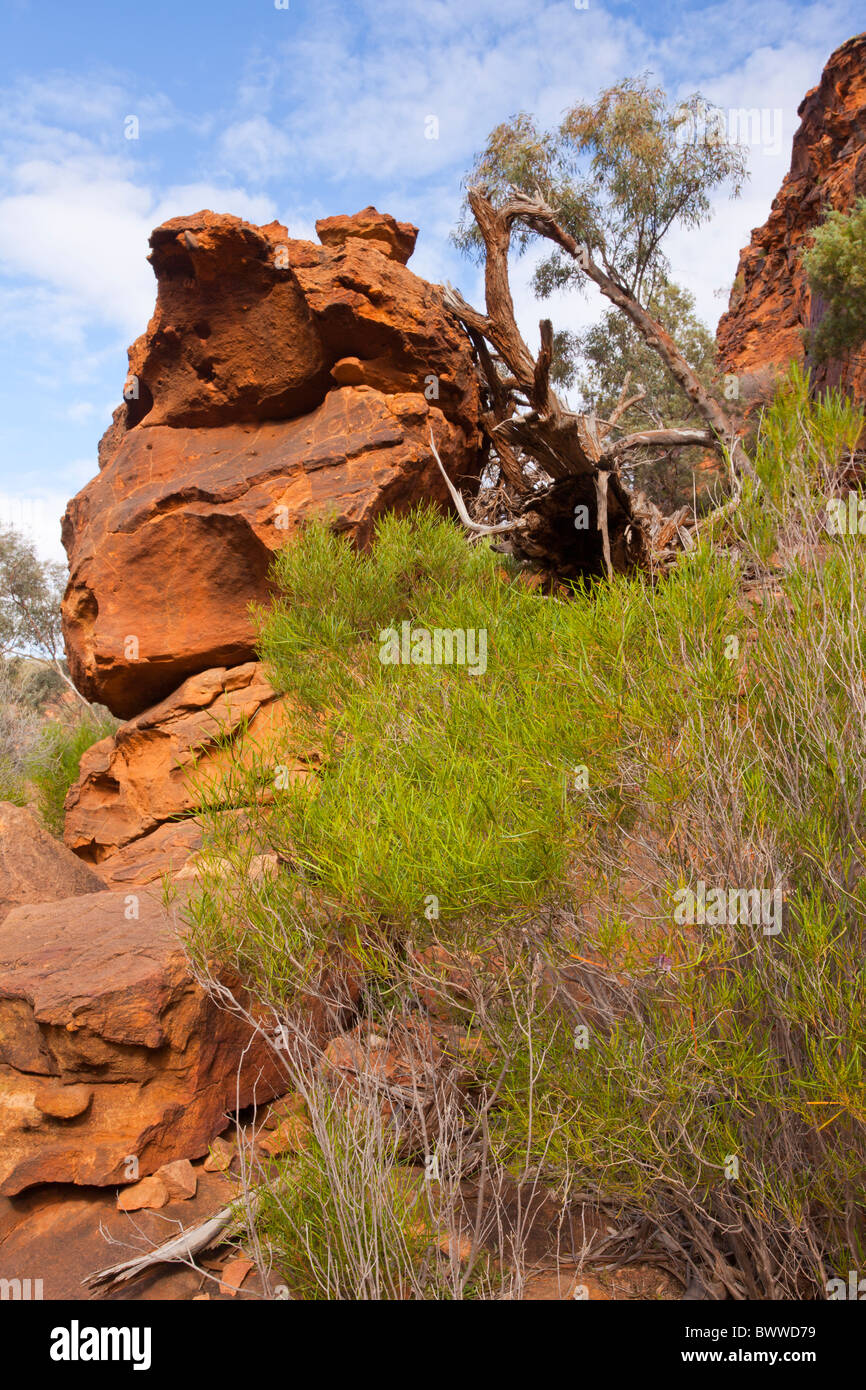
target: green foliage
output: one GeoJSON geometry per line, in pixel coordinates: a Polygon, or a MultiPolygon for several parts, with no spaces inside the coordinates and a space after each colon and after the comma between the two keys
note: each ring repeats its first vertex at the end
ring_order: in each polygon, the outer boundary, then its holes
{"type": "Polygon", "coordinates": [[[803,253],[802,259],[813,294],[821,296],[827,303],[827,309],[810,341],[810,348],[818,361],[839,357],[866,341],[866,197],[860,197],[849,214],[831,208],[815,232],[813,246],[803,253]]]}
{"type": "MultiPolygon", "coordinates": [[[[743,149],[728,142],[704,100],[697,94],[675,107],[669,106],[664,91],[637,77],[603,91],[593,104],[578,103],[567,111],[557,130],[543,132],[525,112],[495,128],[464,181],[467,188],[478,185],[500,206],[516,191],[544,198],[562,226],[665,330],[708,390],[712,384],[714,351],[712,335],[695,316],[693,297],[672,282],[663,243],[674,226],[697,228],[710,217],[710,193],[727,183],[735,197],[746,175],[743,149]]],[[[551,381],[564,388],[577,384],[583,407],[594,406],[602,417],[613,408],[627,373],[647,388],[645,398],[619,421],[622,430],[670,427],[696,422],[693,407],[660,358],[619,309],[608,309],[601,320],[583,333],[555,332],[551,381]]],[[[692,472],[703,453],[675,451],[641,471],[639,485],[661,508],[672,510],[693,500],[692,472]]],[[[556,248],[536,264],[532,287],[541,299],[566,286],[586,287],[580,261],[556,248]]],[[[485,246],[466,197],[454,241],[469,256],[482,257],[485,246]]],[[[537,239],[532,226],[519,217],[512,226],[512,242],[521,252],[537,239]]]]}
{"type": "MultiPolygon", "coordinates": [[[[639,386],[645,387],[646,395],[621,417],[621,425],[628,431],[661,426],[662,422],[683,424],[695,418],[689,402],[679,385],[669,374],[660,359],[626,318],[614,310],[609,310],[602,320],[577,336],[576,349],[583,361],[576,364],[575,379],[583,401],[606,419],[617,403],[626,373],[632,373],[629,395],[639,386]]],[[[710,385],[714,372],[715,347],[712,335],[694,313],[694,296],[669,281],[663,281],[646,306],[649,312],[675,340],[689,363],[706,385],[710,385]]]]}
{"type": "Polygon", "coordinates": [[[74,720],[66,719],[55,720],[43,725],[29,752],[25,766],[26,777],[35,789],[39,811],[48,829],[58,837],[62,837],[64,820],[64,802],[67,793],[78,777],[80,760],[84,752],[97,741],[113,734],[119,724],[107,711],[97,706],[92,711],[74,720]]]}
{"type": "MultiPolygon", "coordinates": [[[[661,244],[672,226],[697,227],[709,217],[711,191],[729,182],[736,193],[746,175],[743,150],[718,138],[705,118],[706,103],[697,94],[672,109],[663,91],[636,77],[605,90],[594,103],[571,106],[556,131],[540,132],[532,117],[523,112],[494,129],[464,183],[484,186],[495,202],[504,202],[513,188],[531,195],[540,192],[567,231],[604,260],[610,271],[638,298],[652,294],[669,269],[661,244]]],[[[556,252],[537,270],[536,289],[543,296],[561,284],[581,281],[575,263],[556,252]]],[[[455,243],[471,254],[482,254],[483,244],[466,203],[455,243]]],[[[521,225],[514,230],[518,248],[524,248],[535,238],[531,229],[521,225]]]]}
{"type": "Polygon", "coordinates": [[[395,1141],[377,1125],[367,1156],[375,1155],[374,1164],[364,1163],[364,1147],[358,1143],[358,1127],[370,1128],[370,1117],[331,1105],[321,1125],[321,1140],[280,1165],[279,1172],[264,1189],[258,1223],[259,1234],[269,1242],[282,1277],[286,1280],[295,1298],[308,1299],[447,1299],[454,1296],[447,1264],[430,1233],[436,1231],[425,1183],[399,1162],[395,1141]]]}
{"type": "MultiPolygon", "coordinates": [[[[26,781],[20,769],[5,749],[0,755],[0,801],[10,802],[23,807],[27,801],[27,790],[26,781]]],[[[0,740],[5,745],[8,739],[7,711],[0,709],[0,740]]]]}
{"type": "MultiPolygon", "coordinates": [[[[762,488],[745,484],[739,511],[720,518],[663,584],[617,578],[586,593],[539,595],[485,546],[470,548],[453,524],[426,513],[383,520],[368,554],[314,525],[276,559],[279,601],[260,617],[263,652],[275,683],[292,699],[298,721],[231,790],[238,806],[259,800],[243,843],[215,798],[210,836],[221,867],[190,908],[194,954],[231,961],[278,1012],[305,989],[325,951],[339,944],[378,985],[366,1002],[400,988],[393,961],[408,939],[470,959],[491,1085],[502,1076],[490,1121],[492,1152],[504,1169],[603,1194],[648,1215],[701,1253],[713,1275],[756,1297],[816,1296],[831,1273],[860,1267],[857,1206],[866,1149],[863,1097],[866,739],[862,676],[866,644],[859,606],[866,576],[864,537],[828,535],[825,498],[863,419],[837,395],[811,403],[806,378],[794,372],[763,422],[756,463],[762,488]],[[417,628],[485,629],[487,668],[381,663],[382,631],[406,621],[417,628]],[[675,914],[676,893],[700,883],[784,893],[780,932],[738,919],[684,924],[675,914]],[[318,772],[285,786],[272,771],[313,745],[322,755],[318,772]],[[250,855],[275,851],[281,868],[254,881],[250,855]],[[523,955],[526,1012],[514,1009],[518,993],[511,941],[523,955]],[[575,1047],[575,1026],[587,1028],[588,1046],[575,1047]]],[[[340,1259],[325,1186],[313,1173],[304,1180],[317,1238],[340,1259]]],[[[303,1281],[286,1227],[267,1229],[303,1281]]]]}
{"type": "MultiPolygon", "coordinates": [[[[561,351],[560,381],[576,387],[584,407],[594,409],[600,418],[607,419],[619,400],[621,388],[630,373],[629,397],[642,386],[646,394],[620,417],[619,426],[624,432],[701,423],[687,397],[660,359],[624,315],[609,309],[600,321],[576,336],[561,351]]],[[[694,312],[694,296],[663,278],[646,306],[653,318],[665,328],[704,385],[711,390],[715,373],[715,340],[694,312]]],[[[692,475],[696,463],[707,454],[706,448],[678,450],[669,458],[634,472],[635,481],[662,510],[669,512],[693,500],[692,475]]]]}
{"type": "Polygon", "coordinates": [[[66,572],[61,564],[40,560],[32,543],[11,528],[0,529],[0,799],[26,805],[35,792],[42,817],[53,834],[63,835],[63,799],[78,775],[80,756],[93,742],[113,732],[117,723],[104,709],[87,707],[74,718],[65,713],[46,723],[42,717],[46,704],[71,687],[63,658],[60,606],[66,572]]]}
{"type": "Polygon", "coordinates": [[[0,660],[0,799],[22,805],[26,803],[28,794],[26,772],[28,756],[39,730],[38,706],[32,697],[32,691],[22,663],[0,660]]]}
{"type": "Polygon", "coordinates": [[[65,567],[56,562],[40,560],[31,542],[11,528],[0,529],[0,655],[6,656],[30,653],[57,664],[62,657],[63,647],[60,622],[60,602],[65,581],[65,567]]]}

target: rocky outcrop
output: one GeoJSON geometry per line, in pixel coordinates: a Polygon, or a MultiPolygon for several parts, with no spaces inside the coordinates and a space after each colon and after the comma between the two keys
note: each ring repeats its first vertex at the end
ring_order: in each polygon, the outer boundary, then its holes
{"type": "MultiPolygon", "coordinates": [[[[99,473],[68,506],[62,531],[71,567],[63,614],[67,653],[76,684],[126,720],[115,734],[88,749],[66,803],[65,855],[81,877],[69,886],[58,873],[56,902],[14,908],[0,927],[0,1193],[13,1194],[43,1183],[111,1184],[135,1181],[178,1159],[196,1158],[224,1126],[226,1114],[279,1093],[283,1086],[273,1051],[238,1017],[218,1008],[193,979],[182,943],[183,903],[169,916],[156,881],[168,872],[181,896],[194,883],[203,834],[195,815],[229,766],[255,768],[255,799],[267,799],[272,736],[294,749],[289,710],[257,663],[251,605],[267,601],[272,552],[314,516],[365,545],[380,514],[448,496],[432,453],[431,436],[452,475],[466,478],[479,470],[478,389],[467,341],[444,310],[440,291],[406,269],[417,231],[369,207],[356,216],[322,220],[319,245],[293,240],[277,222],[263,228],[207,212],[166,222],[150,238],[158,301],[147,331],[130,349],[126,395],[100,445],[99,473]]],[[[303,1004],[303,1024],[322,1041],[351,1024],[352,1008],[334,1016],[313,996],[303,1004]]],[[[280,755],[280,777],[306,777],[320,754],[301,747],[280,755]]],[[[342,998],[356,999],[360,984],[346,967],[322,961],[323,977],[339,972],[342,998]]],[[[243,805],[224,810],[233,839],[249,831],[243,805]]],[[[279,871],[275,854],[252,854],[249,876],[279,871]]],[[[30,900],[51,896],[35,870],[30,900]]]]}
{"type": "MultiPolygon", "coordinates": [[[[30,1280],[31,1296],[49,1301],[70,1300],[79,1303],[90,1298],[191,1301],[205,1282],[201,1272],[179,1262],[158,1267],[134,1288],[95,1292],[88,1289],[84,1281],[107,1263],[136,1256],[148,1241],[154,1248],[166,1239],[167,1233],[205,1220],[237,1196],[236,1186],[223,1174],[211,1173],[196,1165],[197,1188],[195,1198],[174,1201],[157,1211],[140,1211],[132,1217],[119,1210],[114,1189],[42,1185],[10,1198],[0,1197],[0,1278],[30,1280]]],[[[252,1277],[244,1286],[243,1295],[262,1297],[252,1277]]],[[[211,1299],[221,1299],[217,1285],[207,1281],[211,1299]]]]}
{"type": "Polygon", "coordinates": [[[738,374],[741,399],[745,405],[768,398],[777,375],[793,360],[810,365],[816,387],[841,386],[859,400],[866,400],[866,348],[850,355],[846,361],[817,366],[807,358],[803,331],[816,328],[825,307],[812,297],[800,258],[829,205],[845,212],[866,192],[866,33],[848,41],[831,55],[817,87],[808,92],[797,111],[802,120],[793,140],[792,163],[765,224],[752,233],[751,242],[741,255],[728,310],[720,320],[717,333],[718,355],[724,371],[738,374]]]}
{"type": "Polygon", "coordinates": [[[99,891],[103,886],[101,880],[78,858],[51,836],[28,810],[10,803],[0,802],[0,924],[13,908],[23,904],[56,900],[99,891]]]}
{"type": "Polygon", "coordinates": [[[322,245],[342,247],[352,238],[368,241],[384,254],[404,265],[408,262],[414,249],[418,234],[417,229],[410,223],[398,222],[389,214],[380,214],[373,206],[369,206],[351,217],[339,215],[317,220],[315,225],[317,234],[322,245]]]}
{"type": "Polygon", "coordinates": [[[319,515],[363,542],[369,538],[375,520],[386,508],[408,509],[425,493],[437,497],[443,484],[428,443],[431,429],[443,458],[456,474],[466,467],[463,449],[444,416],[417,393],[387,395],[365,386],[335,388],[313,413],[297,420],[226,426],[204,430],[165,426],[139,427],[127,433],[113,460],[69,506],[65,521],[72,571],[65,602],[65,626],[71,670],[81,690],[129,718],[164,698],[189,675],[211,667],[243,664],[255,656],[255,632],[248,605],[268,599],[268,571],[273,552],[307,519],[319,515]]]}
{"type": "MultiPolygon", "coordinates": [[[[95,871],[104,887],[118,890],[155,884],[168,875],[172,878],[184,871],[202,848],[203,838],[202,827],[194,816],[176,821],[168,821],[152,831],[107,854],[95,864],[95,871]]],[[[106,841],[112,841],[113,833],[110,822],[112,802],[108,799],[101,828],[94,829],[94,837],[103,836],[106,841]]],[[[93,849],[98,853],[102,847],[101,839],[94,838],[93,849]]]]}
{"type": "Polygon", "coordinates": [[[443,308],[440,292],[405,268],[416,230],[368,208],[354,218],[326,218],[319,226],[324,246],[293,240],[279,223],[256,228],[238,219],[206,212],[168,222],[153,232],[151,258],[158,284],[156,309],[146,332],[132,347],[125,401],[100,445],[100,474],[69,504],[62,528],[71,574],[64,605],[64,628],[70,668],[81,691],[129,719],[169,695],[186,677],[209,668],[242,664],[253,658],[255,635],[248,605],[268,598],[268,570],[273,551],[310,517],[323,517],[363,545],[384,510],[405,510],[425,497],[447,502],[445,487],[430,450],[430,433],[454,476],[478,474],[478,392],[468,344],[443,308]]]}
{"type": "MultiPolygon", "coordinates": [[[[163,702],[120,727],[114,736],[96,743],[82,755],[79,778],[66,798],[65,843],[110,886],[148,883],[168,871],[178,871],[201,844],[201,832],[193,817],[208,789],[224,775],[230,765],[247,766],[266,757],[268,738],[286,718],[286,710],[256,661],[232,669],[219,668],[191,677],[163,702]]],[[[305,776],[310,758],[298,759],[288,772],[293,776],[305,776]]]]}
{"type": "Polygon", "coordinates": [[[239,1018],[215,1006],[190,977],[175,921],[164,909],[158,892],[127,893],[103,892],[11,911],[0,928],[0,1192],[9,1195],[42,1181],[102,1185],[128,1182],[174,1159],[199,1157],[225,1125],[225,1114],[286,1089],[267,1046],[239,1018]]]}

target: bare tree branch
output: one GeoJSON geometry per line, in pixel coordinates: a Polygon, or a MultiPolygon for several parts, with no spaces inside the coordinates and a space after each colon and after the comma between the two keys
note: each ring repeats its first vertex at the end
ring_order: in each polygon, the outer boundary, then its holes
{"type": "Polygon", "coordinates": [[[634,449],[645,447],[655,447],[674,448],[698,445],[717,446],[718,442],[717,436],[706,430],[695,428],[674,428],[637,432],[606,443],[603,449],[603,457],[608,460],[614,460],[634,449]]]}
{"type": "Polygon", "coordinates": [[[727,443],[736,469],[755,479],[756,475],[737,437],[733,423],[725,411],[706,389],[680,352],[670,336],[627,289],[593,261],[587,249],[561,227],[549,206],[541,200],[515,192],[499,214],[508,225],[519,218],[540,235],[552,241],[567,253],[615,306],[624,312],[641,334],[649,347],[656,351],[693,406],[716,436],[727,443]]]}

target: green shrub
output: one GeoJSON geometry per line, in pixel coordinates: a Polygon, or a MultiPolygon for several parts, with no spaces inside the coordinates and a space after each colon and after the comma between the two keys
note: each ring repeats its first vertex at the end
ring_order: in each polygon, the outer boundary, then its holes
{"type": "Polygon", "coordinates": [[[0,755],[0,801],[10,802],[23,807],[27,801],[27,789],[25,780],[17,771],[15,767],[4,755],[0,755]]]}
{"type": "Polygon", "coordinates": [[[350,951],[368,979],[362,1010],[372,1017],[387,994],[417,1006],[407,947],[441,946],[468,965],[471,1002],[449,1001],[484,1037],[497,1103],[490,1116],[491,1152],[500,1171],[598,1195],[648,1219],[719,1294],[768,1298],[822,1296],[829,1276],[863,1264],[862,1175],[866,1153],[863,1095],[866,747],[863,595],[866,536],[831,534],[825,504],[863,422],[838,396],[811,403],[806,378],[794,372],[764,420],[755,460],[762,487],[745,486],[738,510],[709,522],[697,546],[662,583],[619,577],[588,591],[542,597],[488,546],[471,547],[453,524],[426,511],[382,520],[369,553],[314,525],[275,560],[280,599],[260,615],[262,656],[298,712],[295,727],[213,799],[210,840],[220,865],[189,909],[192,957],[205,969],[214,955],[235,965],[276,1018],[308,987],[325,949],[350,951]],[[382,632],[406,622],[417,629],[485,629],[487,666],[382,663],[382,632]],[[783,919],[684,923],[675,914],[685,889],[699,884],[784,895],[783,919]],[[302,746],[322,755],[318,772],[296,781],[279,776],[302,746]],[[251,875],[253,854],[276,852],[280,871],[251,875]],[[255,805],[243,838],[224,808],[255,805]]]}
{"type": "Polygon", "coordinates": [[[26,777],[36,790],[38,808],[44,822],[52,834],[62,838],[64,821],[64,802],[69,789],[78,778],[80,760],[84,752],[97,741],[113,734],[118,722],[104,709],[95,706],[92,711],[75,720],[54,720],[43,726],[30,752],[26,766],[26,777]]]}
{"type": "Polygon", "coordinates": [[[866,340],[866,197],[861,196],[848,214],[831,208],[824,221],[815,231],[813,244],[802,257],[812,291],[827,300],[827,309],[812,337],[811,347],[819,361],[838,356],[858,347],[866,340]]]}
{"type": "Polygon", "coordinates": [[[28,797],[26,767],[30,749],[38,734],[39,722],[36,712],[26,697],[14,663],[0,660],[0,800],[10,801],[18,805],[26,804],[28,797]]]}

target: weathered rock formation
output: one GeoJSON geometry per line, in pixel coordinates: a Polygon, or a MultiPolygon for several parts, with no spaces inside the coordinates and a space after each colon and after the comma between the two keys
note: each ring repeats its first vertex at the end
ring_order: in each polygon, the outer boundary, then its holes
{"type": "Polygon", "coordinates": [[[322,245],[343,247],[350,238],[368,240],[379,250],[404,266],[411,256],[417,239],[417,230],[412,224],[398,222],[388,214],[381,214],[371,205],[353,216],[338,215],[316,221],[316,230],[322,245]]]}
{"type": "MultiPolygon", "coordinates": [[[[269,737],[286,717],[286,705],[278,700],[259,663],[253,662],[229,669],[219,668],[191,677],[163,702],[121,726],[115,735],[92,746],[81,758],[80,777],[66,800],[65,844],[96,870],[105,885],[119,888],[127,884],[145,884],[170,871],[178,871],[201,843],[201,832],[194,817],[208,788],[223,776],[231,763],[249,766],[254,759],[266,759],[269,737]]],[[[308,760],[298,758],[289,773],[305,776],[308,760]]]]}
{"type": "MultiPolygon", "coordinates": [[[[156,1247],[166,1238],[166,1231],[204,1220],[236,1197],[236,1187],[224,1174],[208,1172],[198,1164],[196,1197],[185,1201],[177,1200],[158,1211],[137,1212],[134,1221],[118,1208],[117,1195],[112,1188],[70,1188],[61,1184],[41,1185],[13,1197],[0,1197],[0,1279],[31,1278],[31,1290],[40,1279],[39,1292],[31,1295],[51,1301],[68,1300],[78,1302],[98,1295],[88,1291],[83,1281],[110,1260],[133,1257],[148,1240],[156,1247]]],[[[107,1298],[146,1300],[192,1300],[201,1289],[202,1274],[181,1263],[159,1267],[147,1281],[139,1281],[133,1291],[108,1292],[107,1298]]],[[[261,1297],[262,1292],[251,1277],[240,1296],[261,1297]]],[[[209,1285],[211,1300],[222,1298],[217,1285],[209,1285]]]]}
{"type": "Polygon", "coordinates": [[[146,890],[133,894],[107,891],[11,911],[0,928],[0,1193],[12,1194],[41,1181],[116,1185],[151,1172],[170,1159],[200,1156],[225,1125],[226,1113],[285,1090],[269,1048],[243,1022],[216,1006],[191,979],[175,922],[163,908],[159,892],[146,890]],[[127,1160],[137,1158],[137,1171],[127,1160]]]}
{"type": "Polygon", "coordinates": [[[39,900],[47,902],[100,891],[104,885],[92,870],[48,833],[29,811],[10,803],[0,802],[0,924],[14,907],[39,900]]]}
{"type": "Polygon", "coordinates": [[[147,332],[130,347],[126,398],[100,446],[100,473],[68,506],[62,535],[71,562],[63,624],[71,670],[80,690],[127,719],[174,692],[186,677],[213,667],[241,665],[254,657],[254,634],[248,604],[266,599],[271,554],[305,520],[318,515],[364,544],[383,510],[404,510],[426,497],[448,502],[430,447],[430,431],[453,477],[478,474],[478,390],[467,342],[443,307],[440,292],[405,268],[416,230],[368,208],[354,217],[329,218],[318,224],[323,246],[290,239],[280,223],[256,228],[236,218],[205,212],[167,222],[150,237],[158,300],[147,332]]]}
{"type": "Polygon", "coordinates": [[[794,137],[791,166],[764,226],[755,230],[741,257],[727,312],[720,319],[717,337],[719,359],[724,370],[739,375],[741,397],[746,405],[769,396],[776,377],[793,359],[811,366],[816,387],[842,386],[860,400],[866,400],[866,349],[850,354],[847,360],[818,366],[808,360],[802,331],[816,328],[825,307],[812,297],[800,257],[829,206],[848,212],[858,197],[866,194],[866,37],[865,33],[846,42],[830,56],[818,86],[808,92],[798,109],[802,121],[794,137]]]}
{"type": "MultiPolygon", "coordinates": [[[[165,223],[150,238],[158,301],[147,331],[130,349],[126,395],[100,445],[99,474],[70,504],[63,524],[71,574],[63,609],[69,663],[79,688],[127,719],[115,735],[88,749],[68,799],[64,850],[14,807],[0,811],[0,1191],[13,1195],[38,1183],[123,1184],[177,1159],[201,1156],[231,1111],[280,1093],[285,1083],[268,1045],[244,1022],[217,1007],[194,980],[182,948],[181,917],[164,909],[157,880],[170,872],[179,888],[196,873],[201,799],[230,766],[257,767],[256,797],[270,795],[263,770],[273,766],[271,739],[291,717],[255,660],[250,604],[267,599],[271,553],[310,517],[322,517],[363,545],[379,514],[447,495],[431,449],[430,436],[455,476],[478,474],[478,388],[467,343],[443,307],[440,292],[405,269],[417,231],[371,209],[318,223],[322,246],[292,240],[278,223],[261,228],[207,212],[165,223]]],[[[325,1039],[341,1024],[310,1002],[306,1023],[325,1039]]],[[[299,747],[286,772],[305,777],[319,754],[299,747]]],[[[258,854],[250,873],[276,866],[258,854]]],[[[244,834],[244,808],[228,811],[244,834]]]]}
{"type": "MultiPolygon", "coordinates": [[[[230,765],[257,766],[260,796],[272,737],[291,716],[255,661],[250,603],[267,599],[271,553],[310,517],[322,517],[363,545],[380,513],[446,495],[429,438],[458,477],[479,471],[478,390],[467,343],[444,309],[439,291],[406,270],[416,229],[370,209],[319,223],[322,246],[291,240],[279,223],[258,229],[232,217],[203,213],[165,223],[151,237],[158,303],[146,333],[132,346],[125,399],[100,445],[99,474],[70,504],[63,525],[71,572],[63,616],[71,670],[80,688],[127,719],[115,735],[88,750],[67,801],[66,849],[20,824],[16,808],[0,814],[0,829],[15,829],[14,846],[0,855],[0,1062],[0,1192],[13,1195],[37,1183],[122,1184],[170,1162],[202,1155],[230,1112],[278,1093],[285,1085],[268,1045],[238,1018],[217,1008],[190,974],[177,921],[163,906],[156,880],[169,871],[178,883],[196,872],[201,798],[230,765]]],[[[304,777],[319,755],[299,748],[287,773],[304,777]]],[[[339,1027],[311,1004],[308,1025],[317,1030],[339,1027]]]]}

